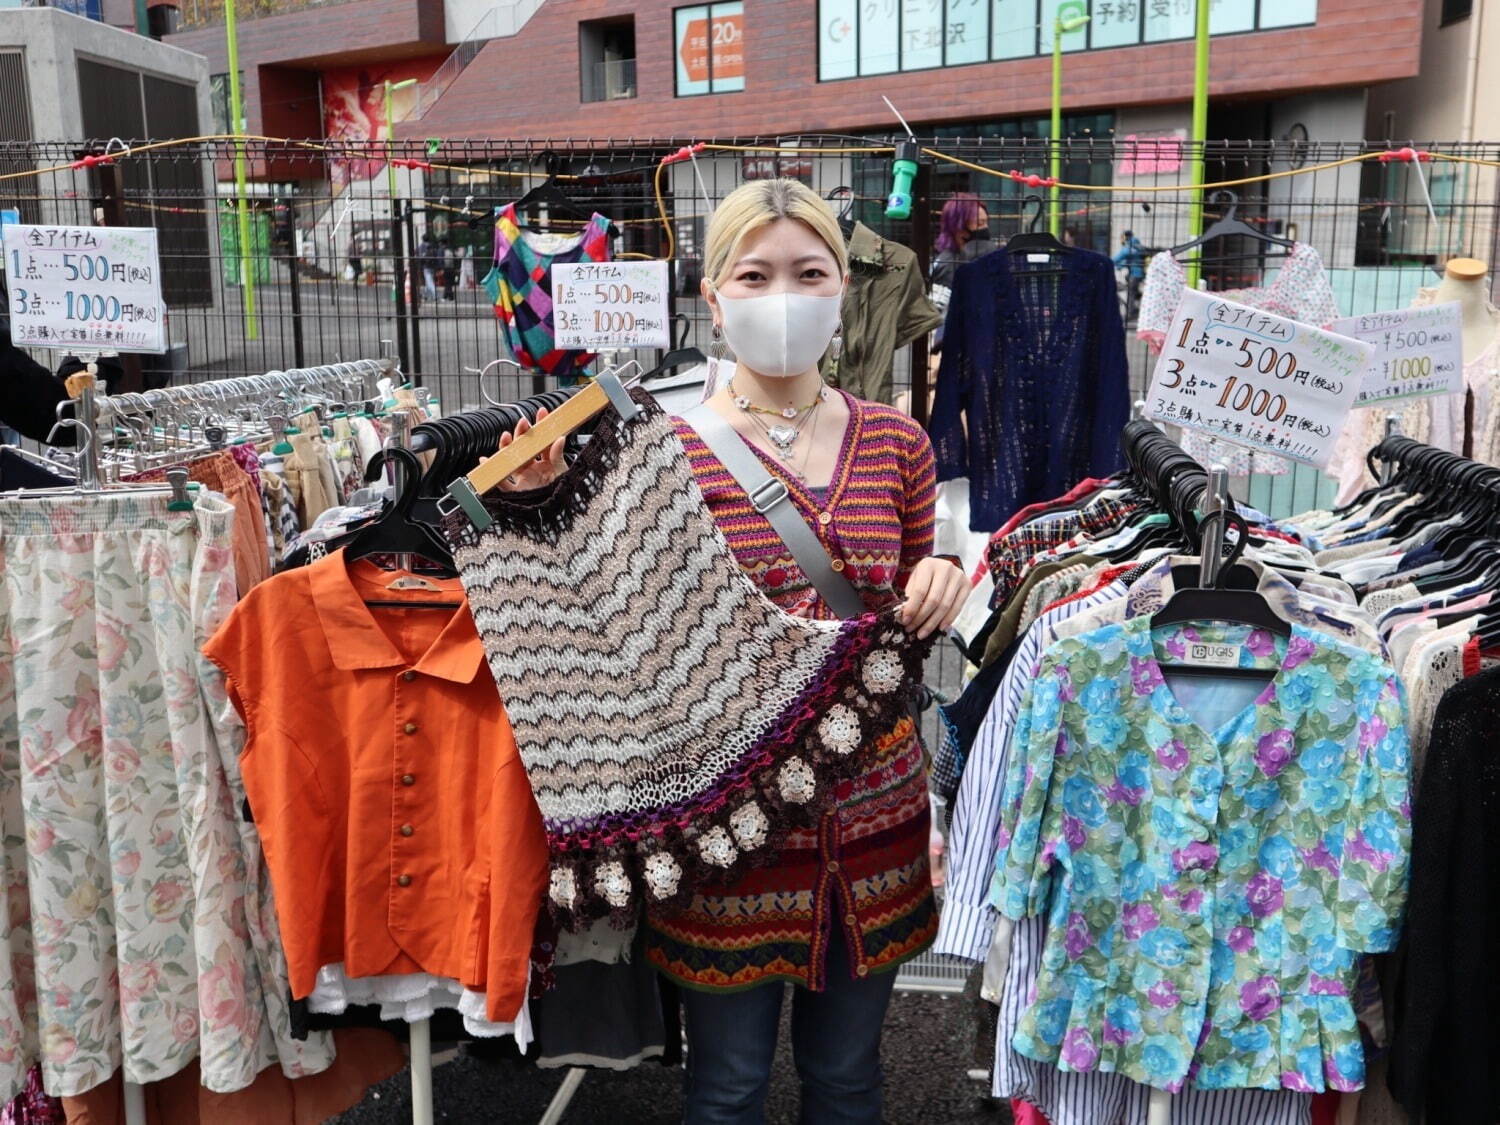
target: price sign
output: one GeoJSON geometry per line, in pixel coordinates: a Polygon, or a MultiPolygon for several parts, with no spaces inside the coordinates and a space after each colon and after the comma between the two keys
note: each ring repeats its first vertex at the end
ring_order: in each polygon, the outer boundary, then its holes
{"type": "Polygon", "coordinates": [[[1337,332],[1373,344],[1375,351],[1361,384],[1355,406],[1364,406],[1385,401],[1464,391],[1461,309],[1457,301],[1421,307],[1344,318],[1330,325],[1337,332]]]}
{"type": "Polygon", "coordinates": [[[609,347],[670,347],[666,261],[624,261],[595,263],[561,263],[551,266],[553,314],[556,343],[559,348],[593,350],[609,347]]]}
{"type": "Polygon", "coordinates": [[[12,336],[17,345],[65,349],[158,353],[165,351],[165,309],[161,294],[157,231],[152,228],[87,227],[7,223],[0,227],[7,275],[12,336]]]}
{"type": "Polygon", "coordinates": [[[1322,468],[1327,465],[1374,348],[1371,344],[1186,288],[1154,372],[1148,399],[1149,415],[1156,420],[1196,430],[1213,437],[1322,468]]]}

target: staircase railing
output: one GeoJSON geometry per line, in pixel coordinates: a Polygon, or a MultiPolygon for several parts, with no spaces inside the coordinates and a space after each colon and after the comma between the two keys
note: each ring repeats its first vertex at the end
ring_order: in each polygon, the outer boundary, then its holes
{"type": "Polygon", "coordinates": [[[513,36],[519,32],[546,0],[508,0],[490,9],[481,17],[429,79],[423,83],[413,111],[408,119],[420,119],[435,105],[490,40],[513,36]]]}

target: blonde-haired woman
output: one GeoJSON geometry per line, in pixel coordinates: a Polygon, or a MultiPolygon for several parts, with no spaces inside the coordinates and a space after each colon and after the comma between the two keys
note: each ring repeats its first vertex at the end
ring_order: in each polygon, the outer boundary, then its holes
{"type": "MultiPolygon", "coordinates": [[[[927,858],[928,804],[923,752],[914,724],[908,721],[878,744],[862,748],[868,771],[841,792],[816,829],[793,834],[775,865],[696,898],[682,911],[650,917],[647,954],[660,971],[684,987],[687,1040],[686,1125],[761,1123],[786,983],[795,984],[791,1025],[794,1059],[802,1084],[802,1121],[819,1125],[877,1125],[881,1120],[880,1032],[898,966],[930,944],[937,926],[927,858]]],[[[872,610],[904,599],[902,620],[923,636],[952,624],[969,586],[953,560],[931,557],[935,479],[932,449],[923,430],[899,411],[824,386],[817,365],[837,333],[848,262],[840,230],[825,201],[796,180],[745,183],[721,202],[708,227],[703,288],[718,336],[736,356],[734,375],[709,402],[786,485],[797,510],[872,610]]],[[[741,486],[686,422],[678,431],[707,504],[741,565],[771,599],[791,613],[817,618],[835,617],[741,486]]],[[[514,479],[511,488],[540,487],[562,469],[561,443],[514,479]]]]}

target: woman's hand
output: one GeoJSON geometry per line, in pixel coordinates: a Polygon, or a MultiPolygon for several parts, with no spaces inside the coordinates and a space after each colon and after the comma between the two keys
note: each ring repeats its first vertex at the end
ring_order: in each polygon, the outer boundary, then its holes
{"type": "MultiPolygon", "coordinates": [[[[502,491],[520,491],[542,488],[552,483],[566,468],[563,453],[566,437],[556,440],[549,448],[512,474],[502,479],[499,486],[502,491]]],[[[522,419],[513,432],[502,434],[498,448],[503,451],[517,439],[530,431],[532,427],[528,420],[522,419]]],[[[549,412],[545,407],[536,414],[538,424],[547,417],[549,412]]]]}
{"type": "Polygon", "coordinates": [[[902,626],[920,638],[925,638],[938,629],[946,630],[954,623],[970,591],[970,585],[961,568],[947,558],[926,558],[916,565],[906,583],[906,600],[899,611],[902,626]]]}

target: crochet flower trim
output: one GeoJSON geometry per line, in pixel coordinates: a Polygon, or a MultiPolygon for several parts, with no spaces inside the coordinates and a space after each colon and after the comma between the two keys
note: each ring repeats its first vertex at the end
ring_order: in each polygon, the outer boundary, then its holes
{"type": "Polygon", "coordinates": [[[684,905],[695,892],[732,882],[750,869],[775,863],[788,833],[813,826],[834,802],[839,783],[861,777],[868,767],[868,751],[893,733],[910,712],[931,642],[911,638],[888,611],[846,621],[834,650],[818,676],[734,772],[698,798],[638,815],[611,817],[590,826],[546,824],[552,871],[546,905],[561,929],[579,929],[606,915],[623,924],[636,915],[640,903],[667,910],[684,905]]]}

